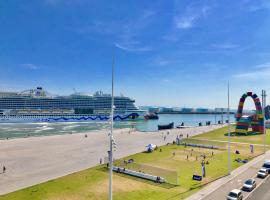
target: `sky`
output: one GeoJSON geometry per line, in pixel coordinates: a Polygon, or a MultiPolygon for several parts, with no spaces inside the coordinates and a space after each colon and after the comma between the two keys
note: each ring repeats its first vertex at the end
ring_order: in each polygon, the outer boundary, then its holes
{"type": "MultiPolygon", "coordinates": [[[[230,105],[236,109],[240,96],[247,91],[254,91],[259,95],[262,89],[269,90],[270,66],[270,0],[239,0],[235,1],[227,0],[165,0],[146,1],[138,0],[116,0],[112,1],[98,0],[10,0],[0,2],[0,91],[20,91],[41,86],[53,94],[69,94],[75,91],[93,93],[97,90],[102,90],[109,94],[111,86],[111,70],[113,54],[115,58],[115,92],[135,99],[137,105],[174,106],[185,107],[207,107],[211,108],[227,106],[227,86],[230,81],[230,105]]],[[[248,99],[246,109],[253,109],[252,101],[248,99]]]]}

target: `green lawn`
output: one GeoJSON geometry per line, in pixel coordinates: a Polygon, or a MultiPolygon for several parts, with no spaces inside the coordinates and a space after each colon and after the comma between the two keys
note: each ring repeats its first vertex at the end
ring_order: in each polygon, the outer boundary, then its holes
{"type": "MultiPolygon", "coordinates": [[[[228,133],[228,127],[225,127],[220,129],[212,131],[211,131],[207,133],[193,137],[194,138],[198,139],[202,139],[219,140],[224,141],[228,140],[228,137],[224,134],[228,133]]],[[[236,142],[240,142],[252,144],[264,144],[264,138],[265,136],[263,134],[259,134],[259,135],[240,136],[231,136],[231,141],[236,142]]],[[[266,143],[268,145],[270,145],[270,129],[266,129],[266,143]]],[[[232,133],[233,131],[234,133],[235,128],[233,125],[231,128],[232,133]]]]}
{"type": "MultiPolygon", "coordinates": [[[[134,158],[135,162],[160,168],[174,171],[178,173],[179,185],[174,186],[165,184],[159,184],[120,174],[114,173],[114,199],[119,200],[135,200],[139,199],[150,200],[162,200],[166,199],[171,200],[182,199],[197,191],[206,184],[218,178],[227,174],[227,143],[201,141],[200,138],[215,139],[225,139],[224,134],[227,128],[223,128],[193,139],[192,138],[185,141],[189,143],[202,143],[219,146],[221,149],[215,150],[199,148],[171,145],[159,147],[162,151],[157,150],[152,153],[140,153],[130,156],[124,159],[134,158]],[[206,178],[201,182],[191,180],[193,174],[201,175],[201,154],[205,154],[209,165],[206,165],[206,178]],[[189,155],[189,159],[187,161],[187,155],[189,155]],[[214,156],[211,155],[214,150],[214,156]],[[175,151],[175,156],[172,155],[175,151]]],[[[92,168],[44,183],[2,196],[0,196],[0,200],[90,200],[95,199],[100,200],[107,199],[108,183],[108,172],[104,165],[92,168]]],[[[255,146],[255,154],[250,154],[248,145],[236,144],[232,144],[232,152],[239,150],[241,154],[239,155],[232,153],[232,166],[234,170],[241,165],[233,160],[237,158],[246,159],[251,159],[263,152],[263,147],[259,146],[255,146]]],[[[119,163],[122,161],[115,161],[119,163]]]]}

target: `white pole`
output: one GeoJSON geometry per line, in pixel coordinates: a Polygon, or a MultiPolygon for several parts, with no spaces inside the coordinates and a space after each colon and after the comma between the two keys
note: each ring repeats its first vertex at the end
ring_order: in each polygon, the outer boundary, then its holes
{"type": "Polygon", "coordinates": [[[264,155],[266,152],[266,137],[265,122],[265,113],[266,99],[266,91],[264,90],[262,90],[262,110],[264,125],[263,123],[264,135],[264,155]]]}
{"type": "Polygon", "coordinates": [[[228,81],[228,107],[227,111],[228,127],[228,173],[230,176],[231,172],[231,155],[230,140],[231,133],[230,126],[230,86],[228,81]]]}
{"type": "Polygon", "coordinates": [[[263,115],[263,120],[264,118],[263,123],[264,137],[264,150],[266,154],[266,134],[265,123],[266,117],[265,119],[265,114],[266,100],[266,95],[267,97],[266,92],[264,89],[264,100],[263,115]]]}
{"type": "Polygon", "coordinates": [[[113,55],[112,68],[112,78],[111,99],[111,126],[110,143],[110,147],[109,164],[109,200],[111,200],[113,199],[112,194],[112,189],[113,169],[113,126],[114,108],[114,65],[115,59],[113,55]]]}

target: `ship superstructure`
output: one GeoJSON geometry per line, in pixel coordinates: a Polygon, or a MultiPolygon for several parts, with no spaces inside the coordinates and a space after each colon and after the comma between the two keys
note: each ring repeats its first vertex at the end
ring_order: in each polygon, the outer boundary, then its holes
{"type": "MultiPolygon", "coordinates": [[[[98,120],[105,121],[109,119],[111,107],[111,95],[105,94],[100,90],[93,95],[79,93],[75,93],[67,96],[63,96],[51,95],[40,87],[35,88],[37,89],[28,90],[21,92],[0,92],[0,122],[24,122],[24,121],[41,122],[76,121],[89,121],[98,120]]],[[[139,109],[135,105],[135,100],[124,96],[114,96],[114,103],[115,111],[114,120],[126,120],[142,118],[144,117],[145,112],[139,109]]]]}

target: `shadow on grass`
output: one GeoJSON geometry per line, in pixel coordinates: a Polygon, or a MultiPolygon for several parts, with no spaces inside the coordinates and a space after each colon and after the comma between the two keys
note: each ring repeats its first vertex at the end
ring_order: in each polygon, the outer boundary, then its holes
{"type": "MultiPolygon", "coordinates": [[[[176,185],[168,183],[157,183],[146,179],[140,178],[133,176],[120,173],[113,172],[115,173],[113,174],[118,176],[127,178],[133,180],[145,183],[159,187],[167,189],[170,189],[178,186],[180,185],[176,185]]],[[[101,167],[97,169],[103,172],[108,172],[108,168],[105,166],[101,167]]]]}
{"type": "MultiPolygon", "coordinates": [[[[230,136],[234,137],[232,136],[252,136],[257,135],[261,135],[263,134],[259,132],[249,131],[245,134],[246,133],[242,133],[232,132],[231,131],[230,136]]],[[[228,133],[225,133],[224,136],[228,136],[228,133]]]]}

